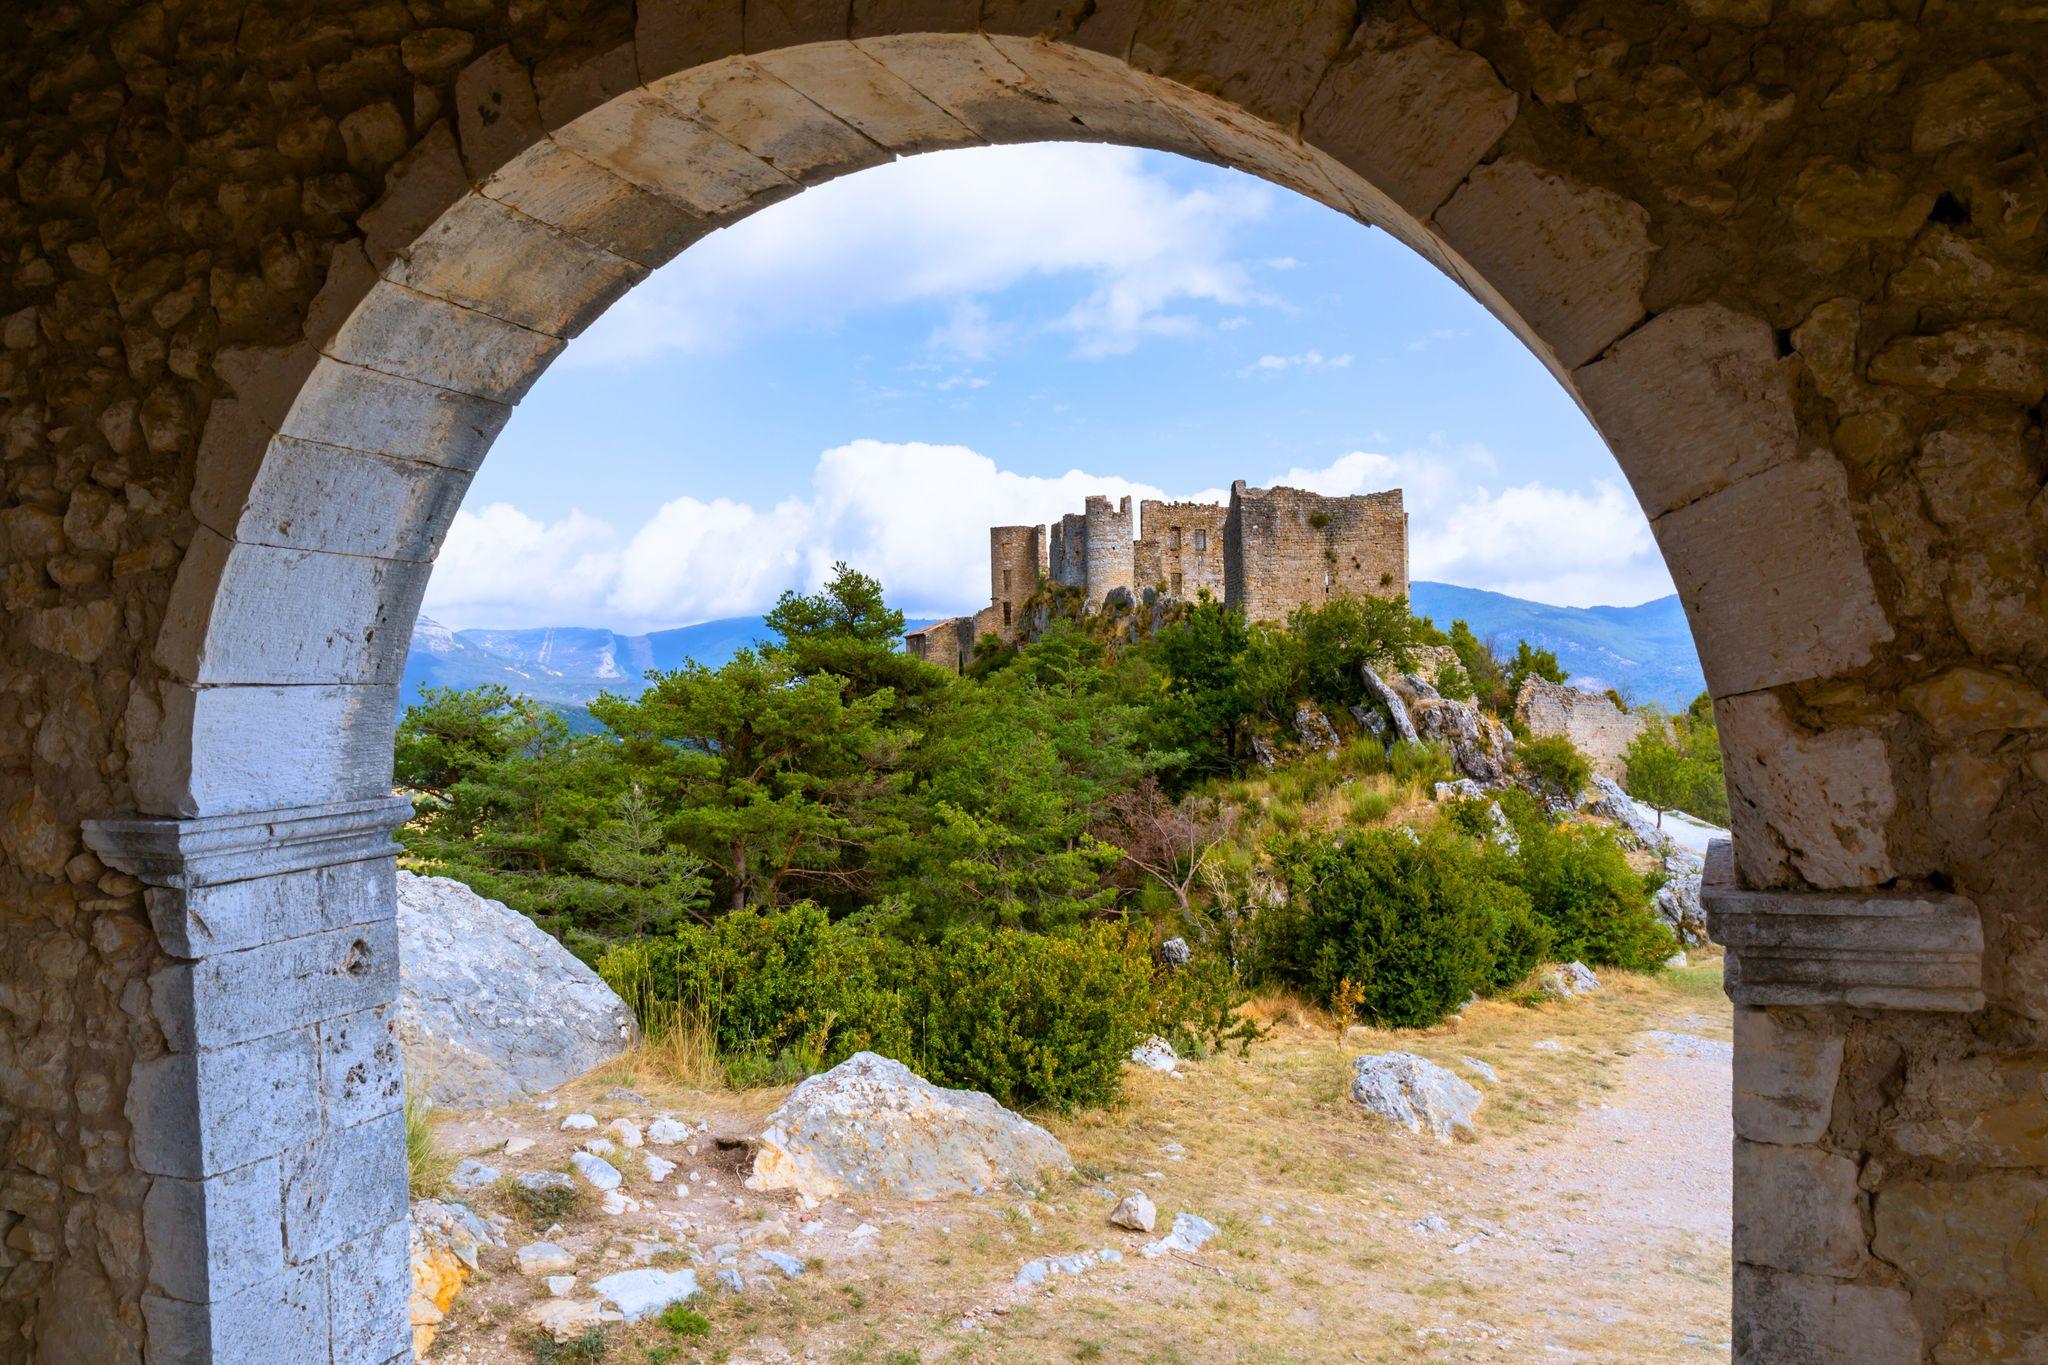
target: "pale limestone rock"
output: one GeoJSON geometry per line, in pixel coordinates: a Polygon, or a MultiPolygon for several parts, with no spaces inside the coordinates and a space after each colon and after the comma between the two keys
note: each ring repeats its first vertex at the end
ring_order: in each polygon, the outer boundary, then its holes
{"type": "Polygon", "coordinates": [[[1165,1039],[1154,1036],[1147,1039],[1130,1053],[1130,1061],[1151,1070],[1170,1073],[1176,1070],[1180,1060],[1170,1043],[1165,1039]]]}
{"type": "Polygon", "coordinates": [[[758,1191],[789,1190],[821,1200],[849,1193],[919,1200],[1037,1186],[1045,1173],[1071,1169],[1071,1159],[1054,1137],[978,1092],[940,1089],[897,1062],[865,1051],[800,1084],[768,1120],[747,1186],[758,1191]]]}
{"type": "Polygon", "coordinates": [[[1733,1239],[1736,1260],[1793,1272],[1853,1277],[1863,1268],[1865,1240],[1856,1161],[1813,1147],[1755,1143],[1737,1139],[1733,1162],[1736,1188],[1733,1239]]]}
{"type": "Polygon", "coordinates": [[[1562,999],[1568,999],[1587,994],[1599,993],[1603,988],[1597,976],[1581,962],[1574,961],[1547,967],[1538,976],[1539,989],[1545,994],[1562,999]]]}
{"type": "Polygon", "coordinates": [[[530,1277],[545,1277],[566,1274],[574,1269],[575,1259],[569,1252],[551,1242],[541,1241],[521,1247],[514,1255],[515,1267],[520,1275],[530,1277]]]}
{"type": "Polygon", "coordinates": [[[1791,1012],[1737,1007],[1733,1024],[1738,1062],[1734,1072],[1733,1116],[1737,1134],[1755,1143],[1804,1144],[1817,1141],[1828,1127],[1843,1054],[1843,1040],[1820,1020],[1791,1012]]]}
{"type": "Polygon", "coordinates": [[[1738,1263],[1735,1267],[1735,1296],[1742,1309],[1734,1321],[1733,1358],[1737,1365],[1781,1365],[1794,1360],[1806,1365],[1922,1365],[1921,1332],[1905,1288],[1847,1283],[1829,1277],[1786,1273],[1738,1263]]]}
{"type": "Polygon", "coordinates": [[[580,1176],[595,1189],[608,1192],[617,1190],[622,1181],[621,1173],[603,1158],[583,1151],[571,1153],[571,1164],[580,1176]]]}
{"type": "Polygon", "coordinates": [[[2048,1295],[2048,1260],[2037,1253],[2048,1233],[2048,1181],[2030,1172],[1997,1172],[1953,1179],[1898,1180],[1886,1183],[1874,1197],[1875,1231],[1871,1250],[1904,1272],[1917,1287],[1947,1296],[1967,1296],[1996,1302],[2038,1304],[2048,1295]]]}
{"type": "Polygon", "coordinates": [[[1370,1113],[1418,1134],[1425,1133],[1441,1141],[1476,1135],[1474,1117],[1484,1098],[1478,1090],[1446,1069],[1413,1054],[1398,1052],[1378,1055],[1370,1054],[1356,1058],[1350,1092],[1353,1100],[1370,1113]]]}
{"type": "MultiPolygon", "coordinates": [[[[409,1079],[438,1103],[458,1108],[502,1104],[553,1089],[622,1053],[639,1035],[631,1010],[598,976],[524,916],[449,879],[418,877],[400,870],[397,879],[401,991],[398,1029],[409,1079]]],[[[583,1127],[578,1115],[563,1126],[583,1127]]]]}
{"type": "Polygon", "coordinates": [[[700,1292],[693,1269],[665,1270],[648,1267],[617,1273],[596,1281],[593,1287],[598,1294],[617,1309],[626,1322],[635,1322],[659,1312],[673,1304],[686,1301],[700,1292]]]}
{"type": "Polygon", "coordinates": [[[1149,1233],[1153,1231],[1156,1223],[1156,1209],[1151,1199],[1142,1192],[1135,1192],[1124,1197],[1110,1215],[1110,1221],[1117,1226],[1140,1232],[1149,1233]]]}
{"type": "Polygon", "coordinates": [[[1718,700],[1716,710],[1730,777],[1733,842],[1745,886],[1783,886],[1793,872],[1817,888],[1847,888],[1874,885],[1895,875],[1884,831],[1897,803],[1884,740],[1875,730],[1847,726],[1812,733],[1794,725],[1775,695],[1754,694],[1718,700]]]}

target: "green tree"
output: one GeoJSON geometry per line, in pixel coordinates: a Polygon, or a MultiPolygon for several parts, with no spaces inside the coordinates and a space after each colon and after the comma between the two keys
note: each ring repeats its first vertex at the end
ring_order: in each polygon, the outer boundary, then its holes
{"type": "Polygon", "coordinates": [[[1238,753],[1244,724],[1250,713],[1240,675],[1242,661],[1250,640],[1250,630],[1241,612],[1229,610],[1205,593],[1180,622],[1159,634],[1156,649],[1167,679],[1156,706],[1163,731],[1172,736],[1172,746],[1184,756],[1181,765],[1184,777],[1227,771],[1238,753]]]}
{"type": "Polygon", "coordinates": [[[582,837],[577,851],[591,881],[618,888],[622,909],[629,918],[629,932],[642,935],[669,927],[681,916],[693,914],[707,906],[710,883],[704,875],[704,860],[668,841],[661,819],[638,781],[633,781],[618,799],[613,817],[598,824],[582,837]]]}
{"type": "Polygon", "coordinates": [[[1342,708],[1358,702],[1365,695],[1364,670],[1369,667],[1405,673],[1413,667],[1413,651],[1421,641],[1424,625],[1410,614],[1406,597],[1339,597],[1322,606],[1302,606],[1288,617],[1287,633],[1299,650],[1300,689],[1326,708],[1342,708]]]}
{"type": "Polygon", "coordinates": [[[826,585],[814,595],[785,591],[763,621],[781,640],[764,651],[786,663],[797,678],[830,675],[845,679],[847,697],[858,699],[890,691],[899,715],[914,709],[916,701],[946,684],[948,673],[906,653],[899,647],[905,624],[902,613],[887,606],[880,582],[839,561],[826,585]]]}
{"type": "MultiPolygon", "coordinates": [[[[1496,714],[1503,714],[1503,695],[1506,691],[1506,675],[1501,662],[1489,644],[1480,640],[1464,619],[1453,620],[1448,642],[1471,686],[1473,698],[1481,705],[1496,714]]],[[[1513,699],[1508,696],[1506,705],[1511,709],[1513,699]]]]}

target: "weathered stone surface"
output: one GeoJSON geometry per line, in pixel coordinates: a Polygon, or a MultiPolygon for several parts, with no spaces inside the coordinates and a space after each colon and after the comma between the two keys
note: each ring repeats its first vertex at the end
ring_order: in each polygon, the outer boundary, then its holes
{"type": "Polygon", "coordinates": [[[1737,1261],[1793,1272],[1853,1277],[1863,1266],[1865,1241],[1857,1162],[1814,1147],[1756,1143],[1737,1139],[1734,1155],[1736,1189],[1733,1244],[1737,1261]]]}
{"type": "Polygon", "coordinates": [[[1640,716],[1626,712],[1609,698],[1530,674],[1515,697],[1515,719],[1537,737],[1564,736],[1586,757],[1598,773],[1618,781],[1623,776],[1625,751],[1645,724],[1640,716]]]}
{"type": "Polygon", "coordinates": [[[625,1321],[634,1322],[659,1312],[672,1304],[685,1302],[700,1292],[694,1270],[670,1270],[645,1267],[611,1275],[596,1281],[593,1287],[599,1295],[619,1310],[625,1321]]]}
{"type": "Polygon", "coordinates": [[[1293,722],[1296,735],[1305,751],[1334,758],[1339,748],[1339,740],[1327,716],[1318,707],[1305,703],[1297,707],[1293,722]]]}
{"type": "Polygon", "coordinates": [[[1151,1199],[1141,1192],[1134,1192],[1121,1200],[1110,1215],[1110,1220],[1114,1225],[1138,1232],[1151,1233],[1156,1226],[1156,1209],[1151,1199]]]}
{"type": "Polygon", "coordinates": [[[1814,733],[1792,723],[1779,699],[1769,693],[1752,693],[1715,702],[1731,792],[1731,826],[1738,864],[1745,884],[1761,887],[1789,885],[1795,876],[1816,887],[1855,887],[1883,883],[1895,874],[1884,832],[1897,804],[1885,743],[1876,732],[1845,727],[1814,733]]]}
{"type": "Polygon", "coordinates": [[[1919,1060],[1910,1066],[1899,1104],[1901,1115],[1892,1137],[1901,1152],[1934,1160],[1988,1167],[2048,1167],[2048,1086],[2044,1086],[2044,1060],[2036,1055],[2010,1057],[1983,1056],[1919,1060]]]}
{"type": "Polygon", "coordinates": [[[1734,1125],[1738,1136],[1755,1143],[1806,1144],[1817,1141],[1827,1129],[1842,1063],[1843,1039],[1820,1018],[1808,1018],[1795,1013],[1754,1008],[1735,1009],[1734,1125]]]}
{"type": "Polygon", "coordinates": [[[1581,962],[1573,962],[1552,965],[1542,970],[1538,978],[1539,987],[1543,993],[1561,999],[1568,999],[1583,995],[1598,993],[1603,989],[1596,975],[1581,962]]]}
{"type": "Polygon", "coordinates": [[[761,1137],[748,1187],[759,1191],[790,1190],[819,1199],[852,1194],[922,1200],[1036,1187],[1046,1173],[1070,1169],[1071,1159],[1054,1137],[978,1092],[940,1089],[891,1059],[863,1052],[800,1084],[771,1116],[761,1137]]]}
{"type": "Polygon", "coordinates": [[[2048,1234],[2048,1181],[2033,1173],[2001,1172],[1949,1180],[1896,1180],[1887,1182],[1874,1198],[1875,1230],[1871,1250],[1900,1269],[1912,1284],[1937,1293],[2019,1303],[2039,1303],[2048,1292],[2048,1260],[2028,1253],[2048,1234]]]}
{"type": "Polygon", "coordinates": [[[1503,157],[1473,171],[1456,193],[1436,211],[1434,222],[1446,239],[1549,347],[1560,369],[1571,370],[1594,358],[1643,316],[1642,294],[1654,249],[1648,234],[1648,214],[1641,207],[1609,191],[1580,184],[1516,157],[1503,157]]]}
{"type": "Polygon", "coordinates": [[[1871,360],[1868,373],[1872,381],[1915,388],[1977,394],[2034,403],[2048,393],[2048,340],[2018,327],[1991,323],[1968,323],[1930,335],[1901,337],[1885,345],[1871,360]]]}
{"type": "Polygon", "coordinates": [[[500,1104],[555,1088],[620,1054],[634,1043],[639,1030],[629,1007],[592,971],[526,917],[451,880],[398,873],[398,936],[402,985],[399,1030],[413,1084],[439,1104],[462,1107],[500,1104]]]}
{"type": "Polygon", "coordinates": [[[1476,1136],[1475,1115],[1483,1100],[1479,1091],[1450,1071],[1413,1054],[1399,1053],[1361,1055],[1354,1063],[1350,1093],[1354,1102],[1376,1117],[1442,1141],[1476,1136]]]}
{"type": "Polygon", "coordinates": [[[1734,1360],[1740,1365],[1776,1365],[1794,1360],[1819,1365],[1918,1365],[1922,1358],[1922,1335],[1907,1291],[1896,1287],[1846,1283],[1830,1277],[1785,1273],[1738,1263],[1735,1268],[1735,1295],[1742,1308],[1734,1323],[1734,1360]]]}
{"type": "Polygon", "coordinates": [[[1904,696],[1909,704],[1941,737],[1959,739],[2000,731],[2048,729],[2048,696],[2025,682],[2006,673],[1966,665],[1948,669],[1930,679],[1909,686],[1904,696]]]}

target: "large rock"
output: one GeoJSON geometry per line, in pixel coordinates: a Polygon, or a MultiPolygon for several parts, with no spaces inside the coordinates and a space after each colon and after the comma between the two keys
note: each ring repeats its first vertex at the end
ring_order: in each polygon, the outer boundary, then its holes
{"type": "Polygon", "coordinates": [[[1372,667],[1362,667],[1362,677],[1368,691],[1386,712],[1391,722],[1396,739],[1413,743],[1420,738],[1403,699],[1372,667]]]}
{"type": "Polygon", "coordinates": [[[1611,778],[1595,774],[1580,805],[1583,812],[1611,822],[1623,843],[1641,847],[1653,852],[1665,852],[1673,847],[1672,840],[1658,828],[1654,814],[1634,800],[1611,778]]]}
{"type": "Polygon", "coordinates": [[[1366,1111],[1415,1133],[1424,1133],[1443,1141],[1475,1135],[1474,1117],[1483,1099],[1480,1091],[1445,1068],[1413,1054],[1397,1053],[1361,1055],[1356,1061],[1350,1096],[1366,1111]]]}
{"type": "Polygon", "coordinates": [[[894,1060],[863,1051],[800,1084],[770,1117],[757,1150],[749,1188],[759,1191],[787,1189],[818,1200],[850,1193],[915,1200],[1038,1187],[1046,1173],[1071,1170],[1071,1158],[1052,1135],[979,1092],[941,1089],[894,1060]]]}
{"type": "Polygon", "coordinates": [[[1532,674],[1525,679],[1515,698],[1515,718],[1536,737],[1563,736],[1588,758],[1595,771],[1616,780],[1623,776],[1625,751],[1646,723],[1642,717],[1624,710],[1608,697],[1550,681],[1532,674]]]}
{"type": "Polygon", "coordinates": [[[1652,908],[1657,917],[1669,925],[1680,942],[1691,947],[1708,943],[1707,929],[1701,897],[1703,870],[1695,861],[1675,859],[1666,859],[1668,879],[1655,895],[1652,908]]]}
{"type": "Polygon", "coordinates": [[[553,1089],[618,1056],[637,1041],[637,1027],[629,1007],[590,969],[524,916],[452,879],[416,876],[403,870],[397,874],[401,994],[399,1032],[409,1079],[434,1102],[453,1107],[495,1106],[553,1089]]]}
{"type": "Polygon", "coordinates": [[[1305,753],[1320,753],[1333,759],[1341,748],[1339,738],[1327,715],[1314,705],[1304,702],[1297,706],[1293,719],[1294,730],[1305,753]]]}
{"type": "Polygon", "coordinates": [[[1402,675],[1392,687],[1405,708],[1411,729],[1422,739],[1439,743],[1449,752],[1459,773],[1486,786],[1501,787],[1508,779],[1511,738],[1503,725],[1471,702],[1444,699],[1432,685],[1417,675],[1402,675]]]}

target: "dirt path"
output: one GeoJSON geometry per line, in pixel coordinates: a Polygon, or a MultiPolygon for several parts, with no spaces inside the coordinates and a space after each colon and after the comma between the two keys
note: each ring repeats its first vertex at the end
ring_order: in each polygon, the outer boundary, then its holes
{"type": "MultiPolygon", "coordinates": [[[[457,1362],[912,1361],[1698,1361],[1727,1357],[1730,1023],[1712,966],[1655,980],[1619,978],[1600,996],[1562,1006],[1483,1005],[1454,1024],[1421,1032],[1345,1034],[1284,1021],[1250,1053],[1185,1065],[1178,1077],[1134,1072],[1121,1107],[1048,1122],[1076,1159],[1077,1176],[1033,1200],[963,1200],[925,1206],[836,1200],[814,1210],[745,1190],[728,1151],[672,1152],[683,1166],[658,1186],[624,1153],[632,1209],[609,1215],[584,1202],[553,1238],[576,1256],[577,1299],[596,1276],[640,1264],[694,1266],[712,1291],[698,1301],[709,1335],[671,1336],[649,1323],[608,1327],[601,1356],[571,1355],[533,1341],[530,1324],[548,1291],[508,1265],[510,1251],[543,1229],[515,1226],[455,1306],[435,1358],[457,1362]],[[1368,1120],[1347,1097],[1350,1061],[1363,1051],[1412,1050],[1471,1075],[1470,1058],[1493,1068],[1477,1143],[1437,1144],[1368,1120]],[[1151,1194],[1164,1224],[1179,1210],[1201,1214],[1223,1230],[1199,1257],[1147,1260],[1136,1254],[1144,1238],[1108,1226],[1108,1207],[1131,1188],[1151,1194]],[[1125,1257],[1037,1287],[1012,1283],[1024,1262],[1112,1248],[1125,1257]],[[786,1250],[805,1265],[798,1279],[763,1272],[752,1248],[786,1250]],[[714,1271],[738,1247],[745,1292],[715,1288],[714,1271]]],[[[653,1110],[706,1120],[712,1132],[755,1132],[774,1095],[684,1092],[614,1069],[561,1092],[553,1106],[449,1117],[442,1129],[451,1154],[479,1155],[510,1171],[562,1169],[582,1134],[559,1129],[571,1109],[645,1123],[653,1110]],[[510,1136],[535,1144],[511,1161],[498,1153],[510,1136]]],[[[518,1210],[487,1189],[471,1200],[517,1217],[518,1210]]]]}

